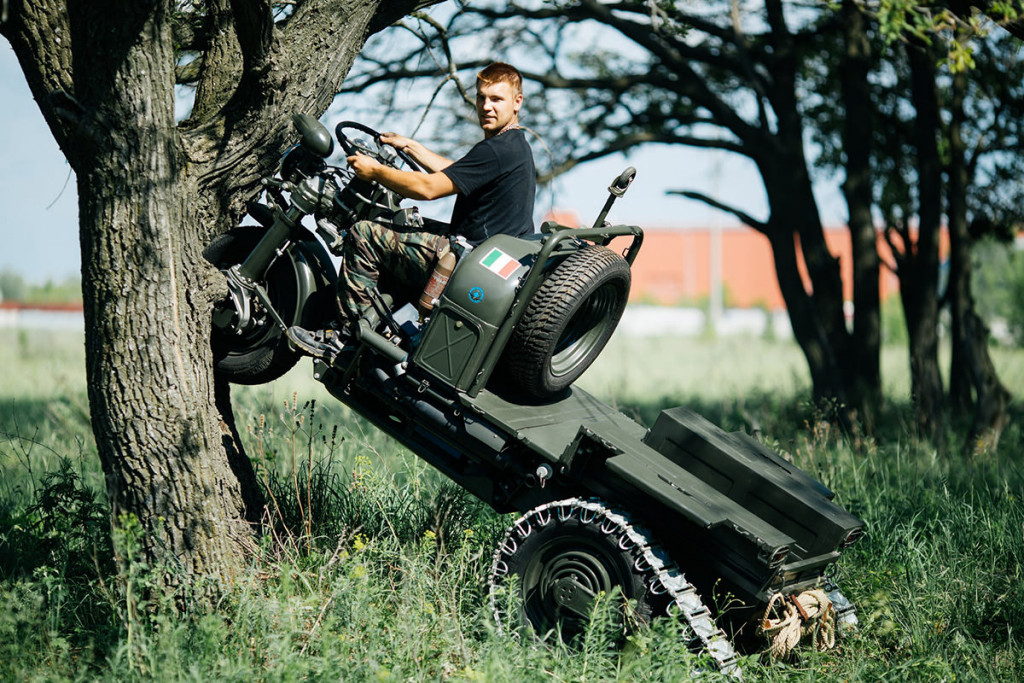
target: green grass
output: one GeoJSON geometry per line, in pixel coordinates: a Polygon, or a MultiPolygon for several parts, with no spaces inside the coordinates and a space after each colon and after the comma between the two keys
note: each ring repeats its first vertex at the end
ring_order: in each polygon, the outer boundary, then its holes
{"type": "MultiPolygon", "coordinates": [[[[579,650],[496,635],[485,608],[485,579],[495,541],[508,523],[331,399],[309,376],[308,362],[269,386],[235,390],[235,406],[249,451],[272,498],[278,530],[261,541],[262,555],[245,578],[212,607],[197,601],[178,614],[159,602],[141,606],[133,599],[152,583],[153,569],[132,561],[113,566],[112,547],[131,560],[132,527],[111,538],[96,450],[89,426],[81,337],[73,334],[0,330],[0,650],[0,680],[458,680],[517,681],[682,680],[700,666],[682,644],[677,624],[664,619],[634,636],[623,651],[613,647],[614,633],[596,624],[579,650]]],[[[758,425],[765,440],[835,490],[839,501],[868,522],[869,534],[846,554],[837,571],[843,590],[858,606],[862,629],[830,653],[802,652],[798,661],[778,665],[749,656],[743,666],[747,680],[1020,680],[1024,675],[1024,590],[1020,571],[1024,557],[1024,476],[1020,404],[997,452],[966,463],[957,456],[961,426],[952,425],[946,451],[903,437],[907,417],[905,352],[887,349],[883,363],[890,398],[877,439],[852,443],[820,421],[808,398],[806,373],[799,350],[786,343],[746,339],[616,339],[581,384],[645,422],[667,405],[689,405],[728,430],[758,425]]],[[[1000,349],[995,360],[1010,390],[1024,390],[1024,352],[1000,349]]]]}

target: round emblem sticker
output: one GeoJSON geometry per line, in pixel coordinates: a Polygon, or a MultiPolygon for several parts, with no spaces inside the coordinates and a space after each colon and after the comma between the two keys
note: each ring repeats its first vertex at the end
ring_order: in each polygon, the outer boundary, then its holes
{"type": "Polygon", "coordinates": [[[475,303],[480,303],[484,298],[484,293],[483,289],[477,286],[478,287],[474,287],[470,290],[468,295],[470,300],[475,303]]]}

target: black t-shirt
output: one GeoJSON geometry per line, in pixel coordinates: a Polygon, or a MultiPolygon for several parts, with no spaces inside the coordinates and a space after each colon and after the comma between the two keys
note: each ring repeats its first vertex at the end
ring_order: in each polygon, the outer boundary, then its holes
{"type": "Polygon", "coordinates": [[[522,129],[511,129],[476,144],[466,155],[443,170],[459,190],[452,216],[452,233],[466,237],[473,245],[477,245],[493,235],[502,233],[517,236],[534,232],[533,213],[536,186],[535,167],[531,149],[522,129]]]}

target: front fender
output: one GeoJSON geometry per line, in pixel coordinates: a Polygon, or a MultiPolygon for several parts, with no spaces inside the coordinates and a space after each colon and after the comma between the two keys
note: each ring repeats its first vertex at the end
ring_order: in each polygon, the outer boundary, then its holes
{"type": "Polygon", "coordinates": [[[338,316],[337,293],[337,272],[326,250],[319,241],[310,236],[293,243],[289,250],[297,285],[297,300],[294,320],[288,322],[310,328],[319,328],[338,316]]]}

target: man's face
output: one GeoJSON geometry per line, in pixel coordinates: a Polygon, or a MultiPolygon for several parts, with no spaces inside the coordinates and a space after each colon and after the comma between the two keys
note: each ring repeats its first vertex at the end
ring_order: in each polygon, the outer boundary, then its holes
{"type": "Polygon", "coordinates": [[[512,86],[505,82],[496,82],[487,84],[478,84],[476,103],[478,118],[486,139],[499,133],[507,126],[515,121],[523,99],[522,93],[515,93],[512,86]]]}

